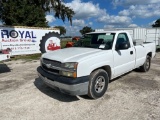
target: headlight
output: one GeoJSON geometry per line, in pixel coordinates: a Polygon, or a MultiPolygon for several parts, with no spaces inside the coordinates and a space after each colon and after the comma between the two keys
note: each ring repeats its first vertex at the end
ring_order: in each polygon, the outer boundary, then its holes
{"type": "Polygon", "coordinates": [[[62,68],[63,68],[65,69],[61,71],[61,75],[65,76],[70,77],[76,78],[77,76],[77,69],[78,63],[74,62],[66,62],[68,63],[64,63],[62,64],[62,68]]]}
{"type": "Polygon", "coordinates": [[[62,75],[64,76],[76,78],[77,76],[77,72],[74,72],[62,71],[61,74],[62,75]]]}
{"type": "Polygon", "coordinates": [[[63,68],[76,69],[77,69],[77,67],[78,63],[74,62],[69,62],[67,63],[63,63],[62,66],[63,68]]]}

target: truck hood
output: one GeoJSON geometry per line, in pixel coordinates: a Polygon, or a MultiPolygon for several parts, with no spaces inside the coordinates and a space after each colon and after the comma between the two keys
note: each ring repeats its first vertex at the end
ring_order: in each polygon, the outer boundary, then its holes
{"type": "Polygon", "coordinates": [[[104,51],[105,50],[90,48],[86,48],[70,47],[72,48],[67,48],[53,51],[46,53],[42,55],[42,58],[46,58],[52,60],[59,61],[63,63],[64,62],[79,62],[84,59],[86,59],[92,57],[96,57],[94,56],[99,55],[99,53],[104,51]]]}

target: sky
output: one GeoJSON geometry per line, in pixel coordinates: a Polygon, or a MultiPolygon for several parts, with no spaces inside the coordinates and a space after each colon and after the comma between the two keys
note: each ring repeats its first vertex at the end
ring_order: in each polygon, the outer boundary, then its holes
{"type": "Polygon", "coordinates": [[[151,26],[156,20],[160,18],[160,0],[63,0],[65,1],[65,5],[70,7],[70,8],[74,10],[75,14],[73,18],[72,27],[70,24],[67,20],[64,23],[61,19],[57,19],[54,17],[54,13],[46,14],[46,18],[48,22],[50,27],[59,26],[63,26],[65,27],[67,31],[66,35],[73,36],[80,35],[79,30],[86,26],[90,27],[93,29],[113,28],[117,28],[118,27],[122,28],[133,27],[131,28],[138,27],[151,27],[151,26]]]}

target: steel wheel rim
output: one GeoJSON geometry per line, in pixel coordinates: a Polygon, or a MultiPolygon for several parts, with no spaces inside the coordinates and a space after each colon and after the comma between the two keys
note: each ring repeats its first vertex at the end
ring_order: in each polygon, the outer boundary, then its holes
{"type": "Polygon", "coordinates": [[[102,92],[105,86],[105,78],[102,76],[98,76],[95,82],[95,91],[98,93],[102,92]]]}

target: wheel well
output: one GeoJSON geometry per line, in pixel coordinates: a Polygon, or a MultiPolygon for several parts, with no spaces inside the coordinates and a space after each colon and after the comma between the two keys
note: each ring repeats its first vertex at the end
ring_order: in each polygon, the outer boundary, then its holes
{"type": "Polygon", "coordinates": [[[149,52],[147,55],[151,57],[152,57],[152,52],[149,52]]]}
{"type": "Polygon", "coordinates": [[[108,74],[109,78],[110,81],[111,77],[111,70],[110,66],[106,65],[108,66],[103,66],[92,71],[92,72],[96,70],[101,69],[105,70],[108,74]]]}

